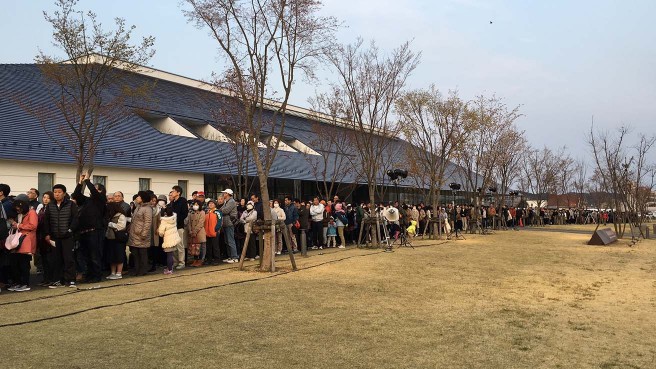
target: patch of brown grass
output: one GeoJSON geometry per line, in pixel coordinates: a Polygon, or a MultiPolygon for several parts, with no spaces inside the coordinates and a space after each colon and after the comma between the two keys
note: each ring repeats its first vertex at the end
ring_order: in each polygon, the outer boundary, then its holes
{"type": "Polygon", "coordinates": [[[644,241],[632,248],[619,243],[609,247],[586,247],[587,235],[546,232],[505,232],[486,236],[469,236],[463,241],[416,241],[417,249],[402,248],[388,254],[375,250],[333,250],[296,259],[301,271],[291,272],[287,258],[279,258],[280,273],[270,274],[219,267],[185,271],[170,278],[151,276],[101,284],[114,287],[86,291],[38,290],[22,294],[0,293],[0,343],[4,349],[0,361],[4,367],[119,368],[203,367],[254,368],[656,368],[654,330],[656,241],[644,241]]]}

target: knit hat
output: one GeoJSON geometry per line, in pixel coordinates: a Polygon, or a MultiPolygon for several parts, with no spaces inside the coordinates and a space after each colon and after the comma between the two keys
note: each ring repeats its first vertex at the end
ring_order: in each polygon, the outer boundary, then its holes
{"type": "Polygon", "coordinates": [[[14,201],[22,201],[28,203],[29,201],[29,199],[27,195],[25,194],[18,194],[14,199],[14,201]]]}

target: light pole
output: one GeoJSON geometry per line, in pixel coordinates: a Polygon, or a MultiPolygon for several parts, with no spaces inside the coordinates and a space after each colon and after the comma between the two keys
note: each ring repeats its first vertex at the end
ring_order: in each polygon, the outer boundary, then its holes
{"type": "Polygon", "coordinates": [[[408,174],[408,170],[399,169],[395,169],[393,170],[388,170],[387,173],[395,187],[395,189],[397,197],[397,202],[400,207],[400,195],[398,187],[399,182],[406,178],[408,174]]]}
{"type": "MultiPolygon", "coordinates": [[[[488,190],[490,193],[491,205],[496,205],[495,200],[496,202],[495,195],[494,195],[497,191],[497,187],[489,187],[488,190]]],[[[492,229],[496,229],[496,221],[498,214],[496,206],[495,207],[494,212],[495,214],[492,219],[492,229]]]]}
{"type": "MultiPolygon", "coordinates": [[[[408,174],[407,170],[399,169],[392,170],[388,170],[387,173],[395,187],[397,198],[397,202],[399,208],[396,209],[399,215],[399,224],[396,225],[400,228],[400,232],[402,235],[402,244],[405,239],[404,235],[405,229],[399,225],[402,218],[405,222],[405,218],[406,214],[404,214],[403,219],[400,215],[400,194],[398,186],[399,182],[406,178],[408,174]]],[[[389,241],[387,247],[385,251],[388,252],[392,252],[393,245],[389,241]]]]}

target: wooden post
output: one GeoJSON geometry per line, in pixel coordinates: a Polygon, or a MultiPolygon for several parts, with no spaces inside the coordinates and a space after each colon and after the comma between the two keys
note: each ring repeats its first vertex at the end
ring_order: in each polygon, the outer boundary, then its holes
{"type": "MultiPolygon", "coordinates": [[[[424,229],[422,233],[422,240],[425,239],[426,233],[430,223],[430,219],[428,219],[425,224],[424,227],[424,229]]],[[[429,234],[429,239],[431,239],[432,234],[429,234]]]]}
{"type": "Polygon", "coordinates": [[[271,238],[270,246],[271,250],[271,267],[270,272],[275,272],[275,258],[276,252],[275,254],[276,242],[275,225],[275,221],[272,220],[271,223],[271,233],[272,231],[271,238]]]}
{"type": "Polygon", "coordinates": [[[258,243],[260,260],[259,267],[261,268],[263,264],[264,242],[263,234],[264,236],[264,234],[262,230],[260,229],[258,233],[258,243]]]}
{"type": "Polygon", "coordinates": [[[293,251],[291,249],[292,247],[291,238],[293,235],[290,230],[284,223],[284,221],[278,221],[279,226],[283,227],[282,231],[283,237],[287,246],[287,250],[290,258],[290,261],[292,265],[292,269],[296,272],[297,268],[293,251]]]}
{"type": "Polygon", "coordinates": [[[244,261],[251,235],[252,232],[248,232],[245,239],[244,246],[242,250],[242,251],[239,262],[239,270],[242,271],[244,270],[243,265],[244,261]]]}
{"type": "Polygon", "coordinates": [[[363,222],[361,222],[359,236],[358,234],[357,247],[360,248],[361,246],[362,235],[365,227],[365,223],[363,222]]]}
{"type": "Polygon", "coordinates": [[[306,231],[305,229],[301,229],[301,234],[300,238],[301,244],[301,254],[303,257],[307,257],[307,244],[306,231]]]}

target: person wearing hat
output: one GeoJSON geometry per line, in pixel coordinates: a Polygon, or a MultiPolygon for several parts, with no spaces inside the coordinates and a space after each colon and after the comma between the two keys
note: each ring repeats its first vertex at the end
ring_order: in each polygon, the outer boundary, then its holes
{"type": "Polygon", "coordinates": [[[162,210],[162,213],[165,208],[166,208],[167,202],[167,196],[165,195],[159,195],[157,198],[157,202],[158,208],[162,210]]]}
{"type": "Polygon", "coordinates": [[[201,207],[204,211],[207,209],[206,198],[204,191],[198,191],[197,193],[196,200],[200,202],[201,203],[201,207]]]}
{"type": "Polygon", "coordinates": [[[188,256],[194,256],[194,260],[191,266],[194,267],[199,267],[203,265],[206,255],[206,242],[207,240],[205,228],[206,214],[202,207],[201,201],[197,196],[197,200],[193,204],[188,216],[188,231],[189,235],[188,256]]]}
{"type": "Polygon", "coordinates": [[[224,261],[228,263],[234,263],[239,261],[239,257],[237,254],[236,244],[234,236],[234,226],[237,220],[237,205],[233,197],[233,192],[231,189],[227,189],[221,192],[224,200],[224,205],[219,209],[223,217],[222,228],[224,232],[225,241],[228,246],[229,257],[224,261]]]}
{"type": "Polygon", "coordinates": [[[215,200],[212,199],[207,202],[207,210],[204,223],[206,235],[206,253],[205,264],[218,265],[221,260],[221,254],[218,235],[219,235],[222,225],[222,214],[217,208],[217,204],[215,200]]]}

